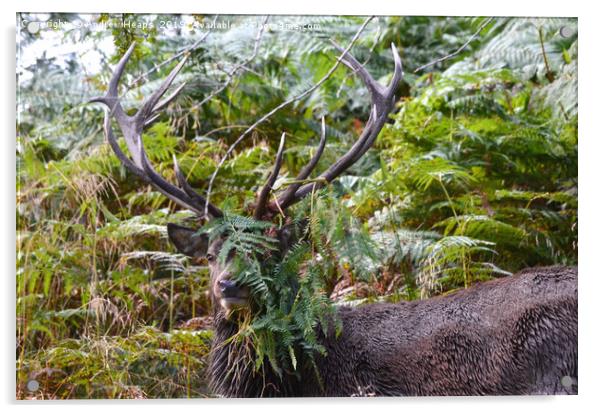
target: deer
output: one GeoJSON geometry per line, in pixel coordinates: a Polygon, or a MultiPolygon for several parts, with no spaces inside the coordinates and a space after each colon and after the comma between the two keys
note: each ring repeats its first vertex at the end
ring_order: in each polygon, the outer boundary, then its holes
{"type": "MultiPolygon", "coordinates": [[[[240,361],[241,344],[229,340],[239,329],[237,318],[229,316],[234,309],[248,308],[252,298],[248,287],[236,282],[228,261],[217,260],[224,238],[210,239],[193,228],[170,223],[167,227],[168,237],[178,251],[195,260],[206,260],[210,277],[209,294],[212,306],[214,335],[210,353],[209,380],[213,394],[225,397],[410,396],[577,394],[577,268],[565,266],[538,267],[525,269],[515,274],[480,283],[459,291],[427,299],[395,303],[375,303],[357,306],[337,305],[336,316],[341,322],[341,332],[317,332],[326,354],[316,356],[314,371],[300,363],[294,374],[278,374],[266,364],[259,370],[240,361]]],[[[161,111],[176,98],[184,83],[163,99],[186,60],[186,55],[133,115],[128,115],[119,101],[118,85],[135,46],[134,42],[115,67],[105,95],[91,100],[105,105],[104,132],[109,145],[125,168],[144,183],[151,186],[179,206],[206,220],[223,217],[224,212],[195,190],[182,172],[174,154],[175,185],[159,174],[151,164],[144,148],[142,131],[161,115],[161,111]],[[112,119],[116,122],[124,137],[129,156],[120,148],[112,127],[112,119]]],[[[335,45],[341,53],[338,59],[358,76],[368,91],[371,101],[369,117],[362,132],[348,151],[314,179],[308,181],[325,149],[326,137],[324,119],[319,143],[315,153],[289,186],[277,193],[273,189],[283,163],[284,133],[281,138],[273,168],[257,196],[253,213],[254,219],[271,220],[314,191],[327,185],[345,172],[369,150],[383,128],[395,106],[395,93],[403,77],[401,59],[395,45],[391,45],[394,67],[390,83],[383,87],[349,52],[335,45]]],[[[295,231],[284,225],[274,235],[283,251],[290,247],[295,231]]]]}

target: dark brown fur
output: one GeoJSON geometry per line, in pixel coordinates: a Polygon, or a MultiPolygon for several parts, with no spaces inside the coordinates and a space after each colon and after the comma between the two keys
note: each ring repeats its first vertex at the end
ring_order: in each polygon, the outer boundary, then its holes
{"type": "Polygon", "coordinates": [[[431,299],[395,304],[375,304],[352,308],[341,305],[338,315],[342,323],[342,333],[336,338],[334,333],[319,338],[327,350],[327,356],[316,358],[317,372],[307,362],[300,361],[299,371],[286,373],[281,379],[268,367],[255,373],[252,363],[242,362],[247,346],[223,343],[237,331],[236,323],[226,320],[222,311],[216,306],[214,342],[211,365],[212,387],[217,394],[228,397],[292,396],[343,396],[360,395],[391,396],[547,394],[577,394],[577,269],[569,267],[544,267],[524,270],[516,275],[479,284],[468,289],[431,299]]]}

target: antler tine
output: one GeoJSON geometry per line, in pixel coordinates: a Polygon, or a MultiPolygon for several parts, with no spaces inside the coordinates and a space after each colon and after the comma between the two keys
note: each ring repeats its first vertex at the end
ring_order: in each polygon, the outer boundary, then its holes
{"type": "Polygon", "coordinates": [[[357,59],[349,53],[345,53],[345,49],[338,45],[335,41],[331,39],[330,41],[333,46],[341,53],[341,61],[348,67],[361,77],[363,81],[368,89],[372,97],[376,96],[382,93],[383,86],[373,79],[371,75],[367,72],[363,65],[357,61],[357,59]]]}
{"type": "MultiPolygon", "coordinates": [[[[197,205],[205,205],[206,199],[195,191],[192,187],[188,182],[182,172],[176,158],[173,154],[173,160],[176,177],[180,186],[186,193],[189,196],[194,200],[197,205]]],[[[219,209],[209,202],[208,207],[208,211],[212,216],[217,217],[223,217],[223,212],[219,209]]]]}
{"type": "Polygon", "coordinates": [[[136,165],[125,154],[120,148],[111,126],[111,119],[108,107],[105,111],[105,116],[104,125],[105,135],[109,144],[118,158],[127,169],[141,179],[146,183],[150,183],[150,180],[145,175],[143,170],[136,165]]]}
{"type": "Polygon", "coordinates": [[[278,197],[277,201],[279,205],[287,205],[293,197],[298,188],[302,186],[302,181],[308,178],[316,166],[325,148],[326,140],[326,129],[325,118],[322,116],[321,129],[321,135],[319,144],[316,152],[307,165],[303,167],[296,177],[294,182],[278,197]]]}
{"type": "Polygon", "coordinates": [[[187,83],[184,82],[174,90],[174,92],[164,99],[157,103],[151,114],[148,118],[144,123],[144,128],[150,125],[159,118],[161,114],[159,112],[163,109],[170,103],[174,100],[187,83]]]}
{"type": "Polygon", "coordinates": [[[131,55],[135,48],[136,42],[132,42],[132,43],[124,55],[117,64],[108,85],[107,92],[104,96],[91,99],[89,103],[99,102],[105,104],[110,110],[110,114],[115,117],[120,125],[124,124],[125,125],[130,123],[130,118],[124,111],[119,100],[118,93],[118,88],[119,82],[131,55]]]}
{"type": "Polygon", "coordinates": [[[270,194],[273,188],[273,186],[277,178],[282,164],[284,148],[286,133],[283,133],[281,137],[279,146],[276,157],[275,163],[273,169],[261,191],[259,195],[257,200],[257,204],[255,208],[254,217],[256,219],[261,219],[266,209],[267,202],[270,194]]]}
{"type": "Polygon", "coordinates": [[[168,104],[172,102],[186,85],[186,82],[184,82],[180,85],[166,98],[157,103],[153,110],[153,114],[154,113],[158,112],[165,108],[168,104]]]}
{"type": "Polygon", "coordinates": [[[196,202],[183,191],[170,183],[154,170],[145,152],[143,145],[140,145],[139,154],[144,172],[152,185],[160,192],[167,197],[179,205],[196,213],[201,216],[204,215],[203,210],[203,205],[196,202]]]}
{"type": "MultiPolygon", "coordinates": [[[[118,63],[113,73],[105,96],[93,99],[89,102],[100,102],[106,105],[108,109],[105,115],[105,134],[111,147],[124,166],[146,183],[150,184],[160,192],[179,205],[203,216],[205,199],[194,191],[182,175],[176,162],[174,166],[176,170],[176,176],[182,189],[170,183],[154,170],[145,151],[142,138],[142,129],[156,120],[160,115],[159,111],[165,108],[178,94],[183,89],[184,84],[180,85],[166,98],[160,101],[161,98],[169,88],[186,61],[186,55],[174,68],[160,86],[144,103],[134,116],[128,116],[123,109],[119,100],[118,93],[119,82],[135,46],[135,41],[118,63]],[[124,136],[131,158],[126,155],[120,148],[111,127],[110,115],[115,118],[124,136]]],[[[215,217],[223,216],[223,212],[213,205],[209,204],[208,212],[215,217]]]]}
{"type": "Polygon", "coordinates": [[[143,169],[138,156],[139,150],[138,145],[139,140],[135,136],[141,133],[144,123],[139,121],[138,113],[132,117],[128,116],[123,109],[119,99],[118,92],[119,83],[128,62],[136,46],[136,42],[133,42],[116,66],[111,77],[105,96],[92,99],[88,102],[99,102],[104,104],[109,107],[110,113],[116,120],[123,134],[125,141],[134,163],[141,170],[143,169]]]}
{"type": "Polygon", "coordinates": [[[157,120],[161,115],[160,113],[155,113],[157,114],[153,114],[150,118],[145,121],[143,127],[147,127],[149,126],[157,120]]]}
{"type": "Polygon", "coordinates": [[[128,61],[136,46],[136,42],[134,40],[124,55],[120,60],[117,65],[108,86],[107,97],[115,99],[115,103],[119,105],[118,96],[118,90],[119,82],[124,71],[128,61]]]}
{"type": "Polygon", "coordinates": [[[393,98],[395,90],[396,89],[403,76],[403,66],[402,61],[397,48],[394,43],[391,43],[391,49],[394,60],[394,72],[393,76],[389,85],[390,93],[393,98]]]}
{"type": "MultiPolygon", "coordinates": [[[[369,118],[363,131],[358,139],[347,152],[318,177],[322,179],[312,183],[305,184],[298,188],[291,197],[290,193],[279,206],[285,208],[298,201],[315,189],[319,189],[336,178],[364,155],[372,145],[386,122],[389,114],[393,108],[395,100],[394,94],[401,80],[403,73],[401,59],[395,46],[391,45],[394,62],[394,70],[392,79],[387,87],[380,85],[355,58],[349,54],[342,55],[341,61],[356,72],[370,92],[372,102],[372,106],[369,118]]],[[[335,47],[344,53],[344,50],[335,44],[335,47]]]]}
{"type": "Polygon", "coordinates": [[[140,117],[142,121],[146,121],[153,113],[161,109],[173,100],[182,89],[184,85],[180,85],[168,98],[161,102],[159,100],[169,88],[177,75],[185,63],[188,57],[186,54],[183,59],[175,66],[160,86],[146,101],[135,117],[140,117]]]}

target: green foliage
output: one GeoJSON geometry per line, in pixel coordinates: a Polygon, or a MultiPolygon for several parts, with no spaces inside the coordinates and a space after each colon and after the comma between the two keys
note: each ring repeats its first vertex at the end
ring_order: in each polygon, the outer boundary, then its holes
{"type": "MultiPolygon", "coordinates": [[[[320,173],[353,144],[369,114],[369,98],[360,81],[343,67],[309,96],[278,111],[243,141],[219,171],[210,200],[229,212],[225,219],[202,228],[214,236],[229,235],[220,260],[233,251],[238,260],[240,281],[249,285],[256,300],[256,317],[246,320],[235,340],[252,340],[257,351],[255,365],[296,372],[299,363],[323,352],[315,334],[330,325],[337,304],[409,300],[458,289],[529,266],[577,262],[577,78],[578,48],[576,19],[493,18],[460,53],[415,73],[416,68],[457,51],[486,21],[486,18],[378,17],[368,25],[351,51],[377,79],[391,75],[390,42],[398,44],[406,70],[395,113],[373,148],[347,174],[293,208],[297,222],[306,217],[306,238],[279,257],[272,231],[286,223],[262,223],[243,217],[270,170],[280,134],[287,131],[286,151],[278,185],[294,177],[314,152],[320,132],[320,116],[327,116],[327,146],[315,173],[320,173]]],[[[166,238],[166,223],[197,221],[125,170],[103,140],[101,110],[84,102],[104,93],[110,74],[108,70],[134,39],[139,45],[126,70],[120,91],[126,111],[133,113],[176,62],[160,67],[156,65],[198,42],[205,30],[187,26],[174,33],[150,28],[149,24],[175,16],[110,14],[97,16],[54,14],[48,18],[86,22],[133,22],[126,30],[69,30],[53,32],[56,46],[93,45],[86,51],[99,53],[101,72],[90,72],[81,55],[72,52],[62,57],[43,53],[28,67],[18,64],[17,129],[17,372],[18,398],[165,397],[209,396],[204,377],[211,326],[207,267],[177,254],[166,238]],[[42,385],[39,392],[27,393],[26,382],[35,377],[42,385]]],[[[202,193],[223,154],[244,129],[279,104],[312,86],[333,66],[337,54],[328,41],[330,37],[345,46],[365,19],[357,17],[317,16],[271,16],[268,22],[315,25],[313,30],[265,30],[252,56],[262,16],[227,16],[233,24],[228,30],[213,31],[190,52],[189,59],[176,81],[188,84],[143,137],[149,157],[158,172],[174,183],[173,154],[192,185],[202,193]]],[[[23,50],[41,40],[43,35],[21,30],[19,41],[23,50]]],[[[224,21],[225,16],[194,16],[196,22],[224,21]]],[[[40,16],[23,13],[18,18],[34,22],[40,16]]]]}
{"type": "MultiPolygon", "coordinates": [[[[135,399],[152,398],[204,397],[208,392],[203,372],[206,364],[205,358],[211,339],[211,333],[206,331],[196,332],[177,330],[165,333],[151,327],[145,327],[126,337],[110,336],[97,339],[82,338],[57,341],[53,347],[40,352],[35,359],[26,359],[21,368],[21,373],[29,380],[35,380],[39,383],[41,391],[53,398],[131,398],[135,399]]],[[[56,315],[67,319],[73,316],[72,312],[56,315]]],[[[18,394],[24,394],[26,389],[18,387],[18,394]]]]}
{"type": "Polygon", "coordinates": [[[473,273],[475,282],[496,274],[505,274],[527,266],[561,263],[576,263],[577,181],[577,153],[576,118],[555,117],[545,104],[534,105],[531,96],[538,93],[533,84],[512,77],[512,72],[495,70],[470,74],[436,76],[412,97],[404,102],[394,124],[383,135],[379,143],[386,166],[374,172],[369,180],[364,180],[354,195],[352,204],[360,214],[370,217],[380,209],[384,212],[373,222],[376,230],[396,233],[398,227],[416,229],[421,227],[438,232],[442,237],[427,246],[436,257],[420,248],[418,254],[425,264],[412,263],[423,293],[432,289],[435,278],[444,290],[469,285],[473,273]],[[463,275],[458,278],[449,266],[451,260],[463,275]],[[424,284],[424,273],[430,274],[427,288],[424,284]],[[466,239],[474,240],[474,244],[463,244],[466,239]],[[375,202],[376,195],[387,202],[375,202]]]}
{"type": "MultiPolygon", "coordinates": [[[[282,374],[283,370],[297,371],[297,361],[303,359],[312,364],[316,353],[325,354],[325,350],[317,339],[317,328],[321,327],[324,332],[336,324],[334,308],[326,295],[323,265],[311,253],[311,244],[302,239],[282,255],[278,249],[279,242],[274,236],[278,229],[273,224],[235,215],[225,214],[223,218],[215,219],[200,229],[200,233],[208,233],[210,242],[216,239],[223,239],[218,259],[221,265],[229,265],[233,274],[233,278],[239,285],[248,287],[251,293],[252,317],[243,318],[239,332],[230,340],[251,340],[255,355],[255,368],[259,371],[267,360],[278,374],[282,374]]],[[[296,223],[288,225],[301,225],[296,223]]]]}
{"type": "MultiPolygon", "coordinates": [[[[262,231],[272,227],[272,224],[268,222],[256,221],[251,218],[235,215],[226,214],[223,218],[215,219],[211,221],[197,232],[208,234],[210,243],[219,238],[224,238],[218,258],[221,264],[224,266],[229,256],[234,255],[238,257],[254,257],[259,253],[266,253],[277,250],[278,246],[278,241],[274,238],[262,234],[262,231]]],[[[244,264],[259,265],[259,263],[247,262],[244,264]]]]}
{"type": "Polygon", "coordinates": [[[554,112],[555,116],[569,118],[577,114],[577,20],[565,18],[520,18],[499,21],[488,42],[472,56],[453,65],[447,72],[451,74],[472,73],[485,70],[489,71],[503,68],[511,69],[513,74],[523,80],[532,80],[537,90],[530,98],[544,101],[554,112]]]}

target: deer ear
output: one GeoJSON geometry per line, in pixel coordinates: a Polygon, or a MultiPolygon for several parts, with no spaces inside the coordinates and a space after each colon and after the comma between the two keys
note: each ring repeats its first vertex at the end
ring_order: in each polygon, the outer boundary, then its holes
{"type": "Polygon", "coordinates": [[[305,223],[291,223],[284,226],[278,231],[277,235],[278,241],[279,239],[280,252],[284,253],[290,249],[294,244],[298,242],[303,235],[303,233],[305,230],[305,223]]]}
{"type": "Polygon", "coordinates": [[[193,258],[199,258],[203,257],[207,254],[208,242],[208,237],[206,234],[198,235],[195,230],[174,224],[168,223],[167,228],[168,236],[171,241],[179,252],[193,258]]]}

